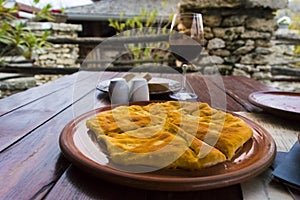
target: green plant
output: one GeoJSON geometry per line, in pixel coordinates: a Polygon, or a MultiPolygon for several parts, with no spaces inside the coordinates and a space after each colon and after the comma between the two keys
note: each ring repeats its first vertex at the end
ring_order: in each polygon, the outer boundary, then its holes
{"type": "MultiPolygon", "coordinates": [[[[158,19],[158,11],[154,10],[150,11],[144,8],[142,8],[140,12],[137,16],[124,20],[124,13],[121,13],[119,20],[109,19],[109,25],[115,29],[117,33],[122,33],[126,36],[150,35],[167,34],[168,29],[167,29],[171,22],[173,15],[170,15],[167,20],[158,19]]],[[[132,60],[142,60],[153,59],[157,60],[161,58],[160,52],[153,53],[153,49],[160,49],[162,44],[155,42],[152,43],[150,42],[145,45],[140,43],[138,44],[128,44],[127,46],[132,56],[132,60]]],[[[166,6],[167,2],[166,0],[161,2],[162,7],[166,6]]]]}
{"type": "Polygon", "coordinates": [[[49,21],[53,21],[55,19],[53,15],[52,15],[50,11],[51,7],[50,3],[49,5],[48,3],[47,5],[38,11],[39,12],[33,13],[35,14],[35,18],[34,19],[38,21],[45,20],[49,21]]]}
{"type": "MultiPolygon", "coordinates": [[[[300,37],[300,15],[297,13],[293,13],[292,18],[292,22],[290,26],[289,25],[289,29],[296,30],[298,30],[298,34],[300,37]]],[[[300,46],[298,45],[296,45],[294,50],[294,54],[297,56],[299,56],[300,54],[300,46]]],[[[299,63],[295,63],[295,66],[300,67],[300,63],[298,62],[299,63]]]]}
{"type": "MultiPolygon", "coordinates": [[[[27,59],[31,59],[33,51],[51,45],[47,40],[50,34],[46,31],[41,34],[34,33],[26,27],[26,23],[21,21],[16,18],[17,8],[18,7],[8,8],[5,7],[6,0],[0,0],[0,50],[0,62],[4,60],[3,57],[10,55],[23,55],[27,59]]],[[[35,13],[36,17],[36,20],[50,20],[55,19],[51,15],[49,10],[51,7],[49,4],[39,11],[35,13]]],[[[38,3],[40,1],[35,0],[35,3],[38,3]]]]}

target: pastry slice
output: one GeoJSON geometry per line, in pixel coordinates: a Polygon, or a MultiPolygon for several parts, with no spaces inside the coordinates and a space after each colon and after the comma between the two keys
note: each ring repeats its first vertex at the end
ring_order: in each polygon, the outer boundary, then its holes
{"type": "MultiPolygon", "coordinates": [[[[105,143],[110,159],[116,164],[128,166],[129,165],[138,165],[155,167],[159,169],[164,168],[176,168],[188,170],[197,170],[217,164],[226,161],[225,155],[216,149],[195,138],[189,143],[186,138],[182,137],[180,133],[176,135],[166,130],[161,130],[157,132],[149,137],[135,137],[135,135],[140,134],[141,130],[136,130],[115,135],[112,137],[102,134],[97,136],[99,143],[105,143]]],[[[153,128],[154,133],[157,129],[153,128]]]]}
{"type": "Polygon", "coordinates": [[[148,166],[160,168],[164,168],[179,158],[184,152],[187,147],[184,140],[180,137],[176,137],[172,134],[165,131],[160,131],[150,137],[136,137],[132,136],[132,133],[123,133],[116,135],[112,137],[105,135],[98,135],[98,143],[104,143],[107,149],[110,160],[117,164],[125,166],[132,166],[136,165],[143,166],[148,166]]]}
{"type": "Polygon", "coordinates": [[[227,159],[230,160],[234,156],[238,149],[242,147],[253,135],[252,129],[241,119],[223,111],[219,111],[205,107],[205,109],[200,109],[198,115],[189,115],[185,117],[177,118],[172,121],[175,125],[183,129],[188,133],[196,137],[200,140],[216,148],[226,155],[227,159]]]}
{"type": "Polygon", "coordinates": [[[86,121],[86,125],[89,129],[93,130],[98,133],[105,134],[107,135],[111,133],[120,133],[136,129],[142,127],[157,125],[163,125],[165,116],[159,115],[153,115],[145,110],[140,106],[135,105],[133,106],[121,106],[117,107],[112,110],[107,111],[99,113],[95,116],[92,117],[86,121]]]}
{"type": "Polygon", "coordinates": [[[185,114],[189,114],[198,110],[199,109],[199,105],[197,103],[187,102],[171,101],[167,101],[166,102],[158,103],[154,103],[148,104],[148,105],[143,107],[145,110],[151,112],[151,111],[155,112],[155,111],[159,112],[163,110],[167,112],[173,111],[177,111],[182,113],[185,114]]]}

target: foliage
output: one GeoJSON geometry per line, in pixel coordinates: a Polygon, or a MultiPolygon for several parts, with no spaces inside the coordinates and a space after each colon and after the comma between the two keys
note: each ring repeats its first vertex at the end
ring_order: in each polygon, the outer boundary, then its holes
{"type": "MultiPolygon", "coordinates": [[[[124,20],[124,13],[120,13],[120,19],[118,20],[109,19],[109,25],[115,29],[118,34],[122,33],[126,36],[147,35],[151,35],[166,34],[168,29],[167,29],[171,22],[173,15],[170,15],[167,21],[163,21],[162,19],[158,19],[158,10],[154,10],[150,11],[142,7],[139,15],[128,19],[124,20]]],[[[157,60],[161,58],[161,56],[157,50],[153,54],[153,50],[157,49],[161,49],[162,44],[154,43],[147,43],[146,46],[143,44],[133,44],[127,45],[127,47],[131,53],[134,60],[149,59],[155,59],[157,60]]],[[[161,2],[161,6],[164,7],[168,4],[166,0],[161,2]]]]}
{"type": "MultiPolygon", "coordinates": [[[[28,59],[32,57],[33,51],[51,45],[51,44],[46,41],[50,33],[46,31],[41,34],[34,33],[26,27],[26,23],[17,19],[16,15],[17,11],[17,7],[9,8],[5,7],[6,0],[0,0],[0,20],[1,18],[0,25],[0,58],[10,55],[22,55],[28,59]]],[[[33,20],[47,20],[49,21],[54,19],[49,10],[52,6],[48,5],[43,8],[35,13],[36,18],[33,20]]],[[[39,2],[39,0],[35,0],[35,4],[39,2]]]]}
{"type": "Polygon", "coordinates": [[[289,28],[295,30],[299,30],[300,32],[300,15],[295,13],[294,13],[292,17],[292,22],[289,28]]]}
{"type": "MultiPolygon", "coordinates": [[[[300,15],[297,13],[293,13],[292,18],[292,23],[289,27],[289,29],[296,30],[298,30],[298,34],[300,37],[300,15]]],[[[294,52],[296,55],[300,55],[300,46],[295,46],[295,48],[294,52]]]]}
{"type": "Polygon", "coordinates": [[[34,13],[35,15],[35,20],[38,21],[45,20],[49,21],[53,21],[54,19],[54,17],[49,10],[51,9],[51,5],[49,4],[46,5],[46,6],[41,9],[36,13],[34,13]]]}

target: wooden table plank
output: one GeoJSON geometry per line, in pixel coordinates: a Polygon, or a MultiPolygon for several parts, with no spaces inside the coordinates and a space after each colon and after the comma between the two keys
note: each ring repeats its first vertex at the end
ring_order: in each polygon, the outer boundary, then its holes
{"type": "Polygon", "coordinates": [[[242,199],[242,193],[241,189],[239,185],[235,185],[227,187],[215,189],[199,191],[181,192],[157,191],[145,190],[141,189],[137,189],[117,184],[102,180],[91,175],[73,166],[68,168],[66,172],[60,179],[54,187],[48,194],[46,199],[66,199],[64,198],[73,199],[101,199],[105,200],[116,199],[138,199],[161,200],[170,199],[168,200],[185,199],[195,200],[202,199],[219,199],[225,196],[229,199],[234,200],[238,200],[242,199]],[[80,192],[79,194],[78,189],[80,192]]]}
{"type": "Polygon", "coordinates": [[[148,198],[146,199],[153,200],[163,200],[167,199],[174,200],[189,200],[210,199],[224,199],[237,200],[241,200],[242,198],[242,192],[240,186],[241,185],[235,185],[231,186],[208,190],[202,190],[190,192],[168,192],[154,191],[150,191],[148,194],[148,198]]]}
{"type": "Polygon", "coordinates": [[[136,189],[107,182],[100,179],[92,176],[73,166],[71,166],[63,175],[58,181],[54,187],[49,193],[45,199],[49,200],[56,199],[103,199],[101,200],[110,199],[123,199],[140,200],[147,199],[147,191],[145,190],[136,189]]]}
{"type": "Polygon", "coordinates": [[[298,139],[298,134],[300,134],[300,129],[299,122],[294,121],[283,118],[278,117],[271,114],[266,113],[262,113],[256,114],[258,113],[237,112],[240,114],[246,117],[247,117],[260,125],[268,131],[272,136],[275,141],[277,147],[277,151],[279,151],[288,152],[298,139]]]}
{"type": "MultiPolygon", "coordinates": [[[[0,199],[29,199],[43,196],[50,190],[57,180],[63,173],[69,165],[69,164],[64,157],[62,157],[58,142],[60,133],[66,124],[73,119],[74,115],[73,107],[69,106],[69,107],[56,115],[55,117],[38,127],[20,141],[4,151],[0,155],[0,199]]],[[[94,90],[80,100],[79,103],[81,106],[77,105],[77,114],[79,115],[89,110],[93,109],[93,105],[86,104],[91,98],[95,98],[94,90]]]]}
{"type": "MultiPolygon", "coordinates": [[[[288,152],[295,143],[298,142],[298,134],[300,134],[300,127],[297,122],[274,116],[267,113],[251,113],[239,112],[238,114],[242,115],[252,120],[264,128],[270,133],[273,138],[275,142],[277,147],[277,151],[288,152]]],[[[255,200],[256,199],[293,199],[284,186],[272,181],[272,171],[273,170],[269,169],[255,178],[248,180],[241,184],[243,191],[243,195],[245,199],[255,200]]]]}
{"type": "MultiPolygon", "coordinates": [[[[65,109],[58,108],[59,112],[48,121],[43,122],[19,142],[1,152],[0,157],[0,199],[20,199],[43,198],[49,191],[70,164],[62,155],[58,143],[60,133],[64,126],[75,117],[88,111],[95,108],[95,104],[89,104],[89,102],[97,102],[97,106],[103,106],[108,104],[105,99],[98,100],[99,95],[103,94],[95,89],[94,84],[94,80],[95,76],[98,80],[99,74],[90,73],[89,81],[85,82],[78,82],[78,94],[82,94],[82,96],[77,98],[78,101],[73,100],[69,100],[72,96],[64,94],[64,98],[67,103],[65,109]],[[74,111],[74,105],[76,105],[76,111],[74,111]]],[[[114,73],[109,73],[105,78],[117,75],[114,73]]],[[[57,96],[51,96],[52,94],[46,97],[51,99],[57,96]]],[[[30,119],[30,115],[26,117],[30,119]]]]}
{"type": "Polygon", "coordinates": [[[199,100],[207,103],[213,107],[227,111],[245,111],[245,109],[238,103],[224,92],[223,88],[229,87],[232,85],[225,85],[225,84],[220,76],[202,76],[203,78],[200,82],[198,74],[192,74],[188,77],[195,91],[199,96],[199,100]]]}
{"type": "MultiPolygon", "coordinates": [[[[99,78],[99,74],[93,73],[88,73],[88,76],[84,77],[88,77],[89,81],[77,81],[75,87],[69,87],[63,88],[32,102],[17,109],[12,112],[8,113],[0,118],[0,125],[1,129],[0,136],[1,137],[0,144],[0,152],[31,132],[36,128],[43,124],[70,105],[72,105],[73,101],[77,101],[88,93],[95,90],[95,84],[99,78]]],[[[113,76],[116,74],[110,74],[105,78],[111,78],[108,76],[113,76]]]]}
{"type": "Polygon", "coordinates": [[[77,78],[77,74],[72,74],[74,75],[67,76],[48,83],[42,85],[38,87],[31,88],[25,91],[17,93],[8,97],[1,99],[0,100],[0,116],[12,111],[39,99],[44,97],[45,96],[64,88],[69,87],[71,86],[76,79],[77,78]]]}
{"type": "MultiPolygon", "coordinates": [[[[189,73],[187,77],[188,82],[198,95],[199,96],[198,100],[207,103],[213,107],[229,111],[240,111],[259,112],[263,111],[261,109],[251,104],[248,100],[248,95],[253,92],[257,91],[266,90],[277,90],[258,81],[242,76],[226,76],[202,75],[199,73],[189,73]],[[242,84],[244,88],[240,89],[242,84]]],[[[175,73],[164,75],[165,78],[169,78],[180,82],[182,77],[181,74],[175,73]]],[[[167,97],[163,96],[159,96],[158,98],[162,98],[166,100],[171,100],[167,97]]]]}
{"type": "MultiPolygon", "coordinates": [[[[147,199],[182,199],[183,196],[194,197],[191,199],[199,199],[199,197],[204,197],[213,198],[222,197],[225,195],[233,199],[241,199],[241,193],[240,186],[236,185],[226,188],[219,189],[206,191],[188,192],[183,193],[181,192],[178,193],[174,192],[165,192],[147,191],[136,189],[129,188],[98,179],[94,178],[90,174],[82,175],[86,173],[75,167],[70,167],[72,168],[68,168],[66,172],[60,179],[48,195],[46,199],[54,199],[58,198],[63,194],[62,198],[66,197],[70,198],[83,199],[93,199],[97,198],[104,199],[117,199],[121,198],[128,199],[144,199],[145,191],[147,195],[147,199]],[[111,192],[111,187],[115,191],[122,191],[119,193],[111,192]],[[127,191],[125,195],[123,192],[124,190],[127,191]],[[228,191],[233,192],[228,195],[228,191]],[[98,188],[94,189],[96,185],[98,188]],[[80,193],[77,191],[80,190],[80,193]]],[[[170,79],[173,76],[169,76],[170,79]]],[[[214,88],[219,90],[218,88],[214,87],[214,88]]],[[[84,102],[79,102],[80,104],[84,102]]]]}
{"type": "MultiPolygon", "coordinates": [[[[75,82],[79,82],[89,78],[94,73],[82,71],[81,72],[70,75],[65,76],[54,81],[49,82],[40,86],[31,88],[25,91],[17,93],[8,97],[1,99],[0,100],[0,116],[24,106],[40,99],[54,92],[67,88],[71,87],[75,82]]],[[[105,79],[106,78],[117,76],[120,73],[114,72],[104,73],[108,77],[103,77],[99,74],[99,78],[105,79]]]]}
{"type": "Polygon", "coordinates": [[[52,120],[33,131],[26,137],[12,147],[6,150],[0,154],[0,172],[1,176],[0,187],[0,199],[33,199],[37,197],[45,195],[52,186],[69,165],[69,162],[66,162],[65,158],[61,156],[58,144],[58,138],[61,130],[64,126],[66,121],[70,121],[72,118],[72,109],[67,109],[67,110],[52,120]]]}
{"type": "Polygon", "coordinates": [[[266,85],[260,82],[250,78],[247,78],[243,76],[224,76],[223,79],[225,86],[225,92],[234,99],[242,105],[246,110],[246,111],[253,112],[259,112],[263,111],[259,108],[255,106],[248,101],[248,95],[252,93],[252,92],[261,91],[265,90],[270,91],[270,90],[275,91],[276,89],[266,85]],[[241,85],[243,85],[243,88],[241,88],[241,85]]]}
{"type": "MultiPolygon", "coordinates": [[[[49,199],[63,198],[96,199],[102,198],[107,199],[120,197],[138,199],[180,199],[184,196],[193,197],[205,197],[207,196],[214,197],[218,196],[218,192],[213,190],[206,192],[178,193],[148,191],[129,188],[102,181],[84,173],[73,166],[69,167],[69,163],[61,154],[58,143],[60,132],[67,123],[75,117],[81,114],[97,107],[103,106],[109,104],[107,95],[94,89],[97,81],[116,76],[122,76],[122,73],[107,73],[81,72],[78,79],[83,81],[72,82],[69,86],[64,87],[63,82],[68,85],[68,77],[60,82],[53,84],[52,87],[59,87],[60,89],[51,88],[51,83],[46,87],[49,93],[43,91],[44,87],[39,87],[31,94],[25,94],[28,97],[27,102],[22,103],[22,100],[14,97],[12,103],[4,101],[4,105],[8,105],[6,113],[0,117],[0,129],[5,130],[0,132],[0,149],[2,149],[0,156],[0,199],[39,199],[47,197],[49,199]],[[39,88],[42,94],[34,99],[35,94],[39,94],[39,88]],[[13,111],[8,111],[10,107],[13,111]]],[[[189,79],[200,95],[200,100],[212,103],[208,94],[212,93],[217,101],[216,105],[223,103],[216,98],[224,91],[220,87],[205,80],[199,80],[196,75],[190,75],[189,79]]],[[[222,190],[218,190],[221,196],[230,196],[234,199],[240,199],[239,185],[222,190]],[[228,190],[233,193],[228,194],[228,190]]],[[[225,95],[227,109],[243,111],[244,107],[229,95],[225,95]]],[[[225,83],[232,92],[240,93],[235,86],[230,86],[231,82],[225,83]]],[[[159,76],[172,77],[172,75],[158,74],[159,76]]]]}
{"type": "MultiPolygon", "coordinates": [[[[218,108],[223,110],[236,111],[245,111],[244,107],[242,106],[238,103],[232,98],[224,93],[224,90],[220,89],[220,85],[219,87],[218,84],[223,84],[223,80],[216,76],[217,77],[207,76],[203,76],[199,73],[191,73],[187,75],[187,77],[188,83],[198,95],[198,101],[205,102],[212,106],[213,107],[218,108]]],[[[175,73],[171,74],[163,74],[163,78],[167,78],[181,82],[182,77],[181,74],[178,74],[175,73]]],[[[173,100],[169,97],[167,93],[166,95],[162,95],[152,96],[152,99],[157,100],[161,99],[164,100],[173,100]]],[[[153,74],[153,76],[160,76],[157,74],[153,74]]]]}

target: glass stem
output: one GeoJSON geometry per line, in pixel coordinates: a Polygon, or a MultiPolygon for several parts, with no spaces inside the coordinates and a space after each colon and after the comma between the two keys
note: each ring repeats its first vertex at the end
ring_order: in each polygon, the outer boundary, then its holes
{"type": "Polygon", "coordinates": [[[182,71],[183,69],[182,76],[183,76],[182,79],[182,83],[181,90],[184,90],[185,92],[186,88],[186,81],[187,83],[186,78],[187,64],[185,63],[183,64],[182,65],[182,71]]]}

